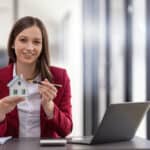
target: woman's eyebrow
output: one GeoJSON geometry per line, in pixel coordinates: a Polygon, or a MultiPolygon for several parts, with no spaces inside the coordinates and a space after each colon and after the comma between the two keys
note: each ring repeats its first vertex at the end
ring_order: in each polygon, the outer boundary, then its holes
{"type": "Polygon", "coordinates": [[[24,35],[20,35],[19,38],[26,38],[28,37],[24,35]]]}
{"type": "MultiPolygon", "coordinates": [[[[38,37],[33,37],[34,40],[37,40],[42,41],[42,38],[38,37]]],[[[20,35],[19,38],[28,38],[28,36],[24,35],[20,35]]]]}
{"type": "Polygon", "coordinates": [[[42,38],[36,38],[38,37],[34,38],[33,39],[37,40],[42,41],[42,38]]]}

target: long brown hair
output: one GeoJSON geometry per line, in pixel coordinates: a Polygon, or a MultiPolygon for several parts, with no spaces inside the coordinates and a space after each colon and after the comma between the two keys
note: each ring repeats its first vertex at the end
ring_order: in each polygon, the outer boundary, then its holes
{"type": "Polygon", "coordinates": [[[14,25],[10,33],[8,41],[8,48],[9,64],[17,62],[16,61],[16,56],[15,51],[12,47],[17,36],[17,35],[25,29],[35,25],[39,28],[42,34],[42,50],[40,55],[37,61],[36,67],[36,71],[35,74],[40,73],[42,78],[42,79],[47,78],[50,82],[52,79],[52,75],[49,69],[50,63],[49,58],[49,54],[48,37],[47,32],[45,27],[41,20],[37,18],[29,16],[27,16],[18,20],[14,25]]]}

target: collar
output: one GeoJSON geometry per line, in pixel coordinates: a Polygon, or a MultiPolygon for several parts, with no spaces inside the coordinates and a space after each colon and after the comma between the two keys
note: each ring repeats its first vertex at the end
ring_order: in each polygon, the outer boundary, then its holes
{"type": "MultiPolygon", "coordinates": [[[[16,64],[14,62],[13,69],[13,79],[16,75],[16,64]]],[[[39,74],[32,80],[41,81],[41,75],[39,74]]]]}

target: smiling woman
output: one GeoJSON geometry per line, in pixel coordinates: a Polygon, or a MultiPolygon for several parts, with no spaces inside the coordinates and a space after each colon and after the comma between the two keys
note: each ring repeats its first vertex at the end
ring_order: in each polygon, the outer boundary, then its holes
{"type": "Polygon", "coordinates": [[[18,20],[14,25],[10,34],[8,44],[9,64],[7,67],[0,69],[0,122],[0,136],[27,137],[46,137],[53,138],[64,137],[70,133],[72,129],[72,123],[71,100],[70,80],[65,69],[60,68],[52,66],[50,66],[49,60],[49,56],[48,39],[46,30],[42,22],[37,18],[28,16],[18,20]],[[29,93],[22,103],[22,97],[9,96],[7,84],[13,79],[16,75],[23,76],[25,80],[25,85],[28,89],[29,93]],[[38,85],[28,81],[37,81],[38,85]],[[61,85],[61,88],[56,88],[56,85],[61,85]],[[16,107],[17,103],[19,105],[16,107]]]}
{"type": "MultiPolygon", "coordinates": [[[[33,59],[27,60],[32,62],[29,63],[33,63],[32,68],[30,64],[30,75],[28,76],[34,76],[39,73],[40,70],[42,78],[48,78],[49,81],[51,81],[51,73],[50,73],[48,68],[49,64],[49,56],[48,39],[47,32],[45,27],[43,23],[37,18],[28,17],[24,17],[16,22],[10,34],[8,45],[9,63],[16,63],[18,66],[18,61],[20,62],[25,61],[25,53],[29,52],[28,53],[28,55],[26,55],[26,57],[30,55],[32,51],[32,53],[39,51],[35,58],[33,59]],[[34,67],[37,68],[34,71],[34,67]],[[22,56],[24,53],[24,57],[22,56]],[[19,56],[21,57],[17,57],[17,55],[19,56]]],[[[26,78],[26,74],[24,77],[26,78]]],[[[20,66],[22,64],[21,62],[20,66]]]]}
{"type": "MultiPolygon", "coordinates": [[[[35,68],[36,62],[36,61],[40,55],[42,48],[42,35],[40,29],[36,26],[35,25],[33,26],[28,28],[22,31],[16,38],[12,47],[13,48],[15,49],[15,53],[17,58],[16,64],[18,67],[22,65],[33,65],[35,68]]],[[[31,72],[32,74],[32,71],[31,72]]]]}

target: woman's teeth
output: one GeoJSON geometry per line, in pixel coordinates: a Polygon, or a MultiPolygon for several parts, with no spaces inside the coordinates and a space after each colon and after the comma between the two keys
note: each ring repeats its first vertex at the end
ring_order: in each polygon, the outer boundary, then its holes
{"type": "Polygon", "coordinates": [[[26,56],[31,56],[35,54],[32,52],[24,52],[22,53],[26,56]]]}

